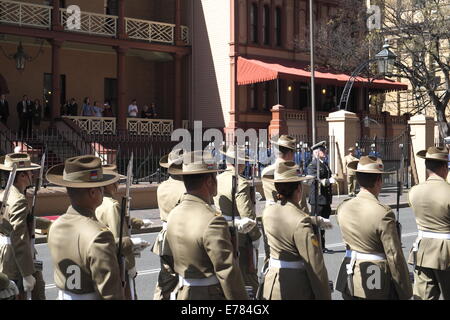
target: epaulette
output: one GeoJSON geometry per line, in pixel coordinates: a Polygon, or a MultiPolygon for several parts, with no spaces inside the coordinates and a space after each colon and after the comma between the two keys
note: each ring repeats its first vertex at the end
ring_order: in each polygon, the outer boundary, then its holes
{"type": "Polygon", "coordinates": [[[352,199],[353,198],[348,198],[346,199],[345,199],[340,203],[337,205],[336,210],[337,211],[340,207],[341,205],[348,201],[352,199]]]}

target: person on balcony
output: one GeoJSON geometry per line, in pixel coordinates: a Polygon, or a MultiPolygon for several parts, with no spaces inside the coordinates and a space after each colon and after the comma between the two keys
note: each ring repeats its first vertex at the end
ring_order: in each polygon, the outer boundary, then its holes
{"type": "Polygon", "coordinates": [[[153,115],[150,111],[148,105],[144,105],[143,108],[143,110],[141,112],[141,118],[147,119],[151,119],[153,116],[153,115]]]}
{"type": "Polygon", "coordinates": [[[92,107],[93,116],[96,117],[102,117],[103,115],[103,108],[100,106],[99,106],[97,101],[94,101],[94,103],[92,107]]]}
{"type": "Polygon", "coordinates": [[[139,112],[136,99],[133,99],[131,104],[128,107],[128,116],[136,118],[138,116],[138,112],[139,112]]]}
{"type": "Polygon", "coordinates": [[[93,110],[91,104],[90,106],[90,101],[89,97],[85,97],[83,104],[82,111],[82,116],[89,117],[95,116],[94,115],[93,110]]]}
{"type": "Polygon", "coordinates": [[[35,99],[32,108],[33,124],[38,127],[40,126],[42,110],[42,105],[40,99],[35,99]]]}
{"type": "Polygon", "coordinates": [[[22,101],[19,102],[16,107],[19,120],[19,132],[22,134],[31,134],[32,118],[32,103],[29,99],[27,95],[24,95],[22,101]]]}
{"type": "Polygon", "coordinates": [[[1,94],[0,97],[0,122],[1,120],[3,124],[7,125],[7,120],[9,116],[9,105],[7,100],[5,94],[1,94]]]}
{"type": "Polygon", "coordinates": [[[72,116],[77,116],[78,114],[78,106],[74,98],[71,98],[70,101],[67,106],[67,115],[72,116]]]}
{"type": "Polygon", "coordinates": [[[103,110],[103,116],[106,117],[114,117],[113,111],[111,106],[109,100],[105,100],[103,110]]]}
{"type": "Polygon", "coordinates": [[[153,119],[157,118],[158,115],[156,109],[156,105],[154,101],[153,103],[152,101],[151,106],[149,111],[151,115],[151,118],[155,118],[153,119]]]}

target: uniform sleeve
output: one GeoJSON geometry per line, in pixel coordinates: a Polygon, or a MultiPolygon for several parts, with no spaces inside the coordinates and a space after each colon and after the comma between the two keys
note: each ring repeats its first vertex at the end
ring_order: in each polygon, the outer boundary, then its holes
{"type": "MultiPolygon", "coordinates": [[[[250,184],[246,181],[239,179],[239,186],[238,191],[236,195],[236,207],[239,213],[240,217],[246,217],[255,221],[256,217],[255,206],[251,199],[250,192],[250,184]]],[[[248,234],[252,241],[254,241],[261,237],[261,233],[256,225],[248,234]]]]}
{"type": "Polygon", "coordinates": [[[409,276],[409,272],[403,252],[396,227],[396,223],[394,214],[391,209],[383,218],[380,223],[379,228],[380,238],[382,242],[390,271],[399,299],[410,299],[412,295],[412,285],[409,276]]]}
{"type": "MultiPolygon", "coordinates": [[[[104,225],[105,224],[112,233],[114,237],[114,238],[118,239],[120,235],[120,205],[119,203],[114,201],[113,205],[112,206],[108,206],[102,216],[101,221],[104,225]]],[[[126,223],[124,221],[124,231],[127,227],[126,228],[126,223]]],[[[128,232],[123,232],[125,236],[129,233],[128,232]]]]}
{"type": "Polygon", "coordinates": [[[244,284],[237,260],[233,254],[233,247],[231,241],[231,236],[228,227],[228,225],[223,217],[216,217],[211,220],[204,233],[203,238],[203,243],[206,251],[213,265],[217,277],[227,300],[247,300],[248,296],[244,284]]]}
{"type": "Polygon", "coordinates": [[[26,199],[20,199],[11,206],[9,212],[10,217],[8,218],[13,229],[10,235],[12,245],[16,261],[20,272],[23,277],[33,274],[35,271],[31,249],[31,241],[28,226],[27,219],[29,211],[26,199]]]}
{"type": "Polygon", "coordinates": [[[108,231],[101,231],[95,238],[91,244],[88,251],[88,264],[94,285],[102,299],[109,300],[120,300],[124,299],[123,292],[121,285],[120,272],[116,254],[116,247],[112,233],[108,231]]]}
{"type": "Polygon", "coordinates": [[[307,274],[310,281],[311,287],[314,293],[315,299],[322,300],[331,300],[331,294],[328,281],[328,276],[319,242],[312,229],[309,217],[306,217],[298,223],[294,236],[294,241],[300,255],[304,260],[307,274]]]}

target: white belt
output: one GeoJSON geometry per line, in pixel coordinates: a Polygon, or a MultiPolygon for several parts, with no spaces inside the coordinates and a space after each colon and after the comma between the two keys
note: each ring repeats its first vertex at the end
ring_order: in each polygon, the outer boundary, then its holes
{"type": "Polygon", "coordinates": [[[437,239],[450,240],[450,233],[440,233],[428,231],[424,231],[420,230],[418,232],[418,238],[430,238],[437,239]]]}
{"type": "Polygon", "coordinates": [[[271,267],[275,268],[292,269],[303,269],[305,266],[303,261],[290,261],[280,260],[272,258],[270,258],[269,263],[269,268],[271,267]]]}
{"type": "Polygon", "coordinates": [[[162,222],[162,230],[165,230],[163,231],[167,230],[167,222],[163,221],[162,222]]]}
{"type": "Polygon", "coordinates": [[[265,207],[268,207],[272,205],[276,204],[276,201],[269,199],[267,199],[265,205],[265,207]]]}
{"type": "Polygon", "coordinates": [[[10,237],[5,236],[1,235],[0,236],[0,245],[11,245],[11,241],[10,237]]]}
{"type": "Polygon", "coordinates": [[[179,276],[179,281],[182,286],[209,286],[214,285],[219,283],[219,282],[216,276],[214,275],[207,278],[202,278],[196,279],[190,278],[192,279],[186,279],[181,276],[179,276]]]}
{"type": "Polygon", "coordinates": [[[100,298],[97,293],[94,292],[90,293],[82,294],[77,294],[67,291],[59,289],[58,291],[58,295],[57,300],[100,300],[100,298]]]}
{"type": "Polygon", "coordinates": [[[350,258],[352,258],[352,254],[354,254],[356,260],[371,260],[375,261],[380,260],[385,260],[386,258],[386,256],[384,254],[376,253],[371,254],[363,253],[352,250],[346,250],[346,252],[345,257],[350,258]]]}

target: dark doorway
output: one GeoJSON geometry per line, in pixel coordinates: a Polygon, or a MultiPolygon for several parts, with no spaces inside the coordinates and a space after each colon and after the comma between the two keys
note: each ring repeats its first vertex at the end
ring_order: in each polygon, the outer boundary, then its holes
{"type": "Polygon", "coordinates": [[[105,14],[110,15],[114,15],[118,16],[118,0],[108,0],[106,1],[105,14]]]}
{"type": "MultiPolygon", "coordinates": [[[[51,119],[51,111],[53,107],[51,98],[53,93],[52,82],[52,73],[44,73],[44,80],[43,82],[44,86],[43,90],[44,94],[43,98],[44,114],[44,119],[51,119]]],[[[60,105],[56,107],[61,108],[66,102],[66,75],[60,75],[60,87],[61,91],[60,100],[60,105]]]]}
{"type": "Polygon", "coordinates": [[[114,115],[117,115],[118,108],[117,107],[117,79],[113,78],[105,78],[104,81],[104,99],[109,101],[114,115]]]}

